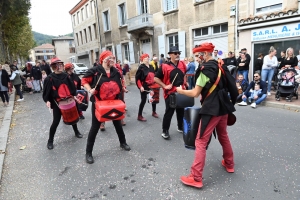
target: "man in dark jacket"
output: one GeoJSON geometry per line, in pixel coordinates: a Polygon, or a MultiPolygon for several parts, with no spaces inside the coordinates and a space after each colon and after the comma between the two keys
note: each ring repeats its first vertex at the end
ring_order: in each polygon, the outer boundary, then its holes
{"type": "MultiPolygon", "coordinates": [[[[225,168],[227,172],[232,173],[234,172],[234,165],[233,152],[227,131],[228,114],[229,114],[235,111],[234,105],[235,101],[231,102],[228,96],[229,89],[226,84],[230,77],[234,84],[234,78],[228,73],[228,77],[225,78],[225,69],[218,66],[220,64],[211,56],[215,46],[211,43],[204,43],[193,49],[193,54],[200,52],[203,56],[204,62],[200,67],[200,74],[196,74],[196,85],[194,89],[190,90],[184,90],[180,87],[177,87],[177,92],[184,95],[192,97],[198,97],[201,93],[201,101],[202,107],[200,111],[201,117],[200,126],[196,137],[195,146],[196,147],[194,161],[192,166],[190,175],[180,177],[183,184],[199,188],[203,186],[202,180],[206,154],[206,150],[213,131],[216,129],[219,141],[222,146],[223,152],[223,159],[221,163],[225,168]]],[[[229,94],[236,99],[237,96],[237,90],[236,90],[229,94]]]]}
{"type": "Polygon", "coordinates": [[[45,71],[48,77],[52,72],[49,65],[44,61],[46,60],[42,60],[42,64],[40,68],[41,68],[41,71],[45,71]]]}
{"type": "Polygon", "coordinates": [[[251,93],[251,91],[253,91],[256,84],[258,84],[260,85],[260,89],[262,89],[262,91],[258,96],[254,96],[255,103],[254,101],[251,105],[252,108],[256,108],[256,105],[258,105],[266,99],[267,95],[267,86],[266,82],[262,81],[260,78],[259,72],[254,74],[254,79],[249,85],[245,92],[244,92],[242,97],[243,101],[239,103],[238,104],[238,105],[243,106],[247,106],[247,98],[250,97],[251,93]]]}
{"type": "Polygon", "coordinates": [[[243,93],[246,91],[249,85],[247,81],[244,78],[243,74],[241,74],[238,76],[238,80],[236,81],[237,85],[238,93],[239,91],[239,96],[237,98],[237,102],[241,102],[242,100],[243,93]]]}
{"type": "Polygon", "coordinates": [[[41,89],[40,85],[40,81],[42,80],[41,68],[40,67],[40,62],[37,62],[36,65],[31,68],[30,76],[33,81],[34,91],[34,93],[40,93],[41,89]]]}

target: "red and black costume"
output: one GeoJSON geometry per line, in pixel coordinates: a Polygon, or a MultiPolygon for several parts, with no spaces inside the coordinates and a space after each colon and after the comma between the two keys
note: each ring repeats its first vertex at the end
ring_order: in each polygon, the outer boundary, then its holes
{"type": "MultiPolygon", "coordinates": [[[[88,70],[82,79],[82,85],[89,84],[91,88],[95,88],[95,92],[90,99],[92,103],[92,124],[89,133],[87,141],[86,152],[87,155],[91,155],[92,153],[95,140],[97,134],[99,130],[100,126],[102,122],[98,121],[95,115],[95,101],[108,100],[113,100],[117,99],[122,100],[122,89],[121,76],[118,70],[114,67],[110,67],[110,73],[106,73],[106,71],[101,64],[88,70]],[[96,84],[102,73],[102,76],[98,84],[96,84]]],[[[118,135],[120,144],[126,144],[126,140],[124,132],[122,127],[121,120],[113,120],[114,126],[118,135]]]]}
{"type": "Polygon", "coordinates": [[[176,87],[179,87],[180,85],[185,89],[186,85],[185,76],[186,70],[186,66],[184,62],[182,61],[178,61],[177,65],[176,65],[170,61],[170,62],[163,63],[154,76],[158,78],[166,85],[173,84],[171,89],[167,90],[163,88],[166,107],[162,125],[163,133],[165,133],[170,134],[168,133],[170,126],[171,120],[175,110],[176,110],[178,131],[182,131],[183,127],[183,125],[184,108],[172,108],[168,105],[170,104],[169,95],[176,92],[176,87]]]}
{"type": "MultiPolygon", "coordinates": [[[[148,66],[144,64],[141,64],[138,69],[135,76],[136,84],[139,89],[142,87],[143,87],[145,91],[143,92],[140,91],[141,97],[141,102],[139,106],[138,116],[138,120],[140,118],[143,118],[142,114],[147,98],[148,91],[151,90],[150,86],[156,83],[154,81],[155,72],[154,67],[150,65],[148,66]]],[[[152,115],[158,117],[156,113],[156,104],[152,103],[152,115]]]]}
{"type": "MultiPolygon", "coordinates": [[[[51,108],[53,109],[53,121],[50,130],[48,144],[52,144],[53,147],[53,144],[54,136],[61,119],[61,112],[57,104],[60,100],[67,98],[72,97],[76,95],[76,89],[74,84],[68,74],[64,73],[57,74],[55,73],[51,73],[44,81],[43,99],[46,103],[48,100],[51,104],[51,108]],[[60,92],[59,88],[61,84],[63,84],[67,87],[66,92],[60,92]]],[[[82,136],[78,130],[77,125],[78,124],[73,124],[72,127],[75,133],[75,137],[82,138],[82,136]]]]}

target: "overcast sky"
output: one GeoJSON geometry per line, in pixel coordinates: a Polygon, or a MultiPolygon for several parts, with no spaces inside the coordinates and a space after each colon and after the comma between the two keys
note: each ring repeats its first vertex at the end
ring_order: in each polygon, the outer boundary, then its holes
{"type": "Polygon", "coordinates": [[[30,17],[32,28],[32,30],[41,33],[55,36],[68,34],[73,32],[72,27],[71,17],[69,11],[81,0],[31,0],[31,8],[29,17],[30,17]]]}

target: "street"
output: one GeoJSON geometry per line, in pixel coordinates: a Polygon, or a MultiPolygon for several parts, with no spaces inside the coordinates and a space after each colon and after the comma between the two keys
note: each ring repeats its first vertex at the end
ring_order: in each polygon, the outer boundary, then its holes
{"type": "Polygon", "coordinates": [[[300,137],[299,113],[281,109],[259,106],[255,109],[236,106],[237,123],[228,129],[235,157],[235,174],[228,174],[221,164],[222,156],[222,149],[217,139],[213,139],[207,151],[206,161],[203,180],[204,185],[202,189],[197,189],[183,185],[180,181],[180,176],[189,174],[194,157],[194,151],[184,148],[182,134],[177,132],[176,119],[174,114],[170,131],[171,140],[164,140],[161,136],[161,126],[164,109],[164,101],[161,94],[160,102],[157,107],[158,119],[152,117],[150,103],[145,105],[143,116],[147,119],[147,123],[136,121],[140,96],[137,86],[131,85],[125,99],[128,109],[125,120],[127,124],[124,128],[127,141],[132,150],[128,152],[120,149],[117,135],[111,122],[106,123],[106,132],[98,132],[93,153],[95,163],[91,165],[85,162],[85,153],[86,141],[91,123],[91,116],[90,107],[84,114],[86,118],[78,123],[79,130],[84,136],[81,140],[75,137],[71,126],[67,126],[61,121],[55,136],[53,150],[48,150],[46,146],[52,117],[45,105],[40,94],[24,94],[25,102],[16,102],[12,119],[15,124],[10,131],[2,177],[0,199],[10,200],[23,199],[129,199],[167,199],[171,200],[192,199],[285,199],[300,199],[300,160],[299,155],[300,137]]]}

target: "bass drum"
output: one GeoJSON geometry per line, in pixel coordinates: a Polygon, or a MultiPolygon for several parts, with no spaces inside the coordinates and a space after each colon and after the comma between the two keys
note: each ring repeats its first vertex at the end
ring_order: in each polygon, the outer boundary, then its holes
{"type": "Polygon", "coordinates": [[[200,108],[198,107],[187,107],[184,109],[183,128],[183,138],[184,144],[187,149],[195,150],[195,140],[197,135],[201,117],[200,116],[199,111],[200,113],[200,108]]]}

